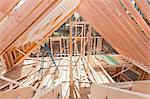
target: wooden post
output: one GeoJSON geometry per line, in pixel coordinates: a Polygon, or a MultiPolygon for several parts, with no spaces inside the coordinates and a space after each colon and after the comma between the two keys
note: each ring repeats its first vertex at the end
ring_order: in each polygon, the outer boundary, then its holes
{"type": "Polygon", "coordinates": [[[59,40],[60,44],[60,56],[62,59],[62,41],[63,41],[60,37],[60,42],[59,40]]]}
{"type": "Polygon", "coordinates": [[[66,44],[66,40],[67,39],[63,38],[63,46],[64,52],[64,56],[67,56],[65,55],[66,53],[66,46],[65,46],[66,44]]]}
{"type": "Polygon", "coordinates": [[[82,39],[81,37],[81,43],[80,52],[81,56],[83,56],[83,52],[82,51],[83,49],[82,50],[83,47],[83,39],[84,41],[83,35],[84,29],[83,31],[84,27],[83,25],[82,27],[81,35],[82,39]]]}
{"type": "Polygon", "coordinates": [[[50,46],[52,55],[53,58],[53,50],[52,46],[53,48],[52,41],[50,38],[50,44],[51,48],[50,46]]]}
{"type": "Polygon", "coordinates": [[[74,99],[73,98],[74,94],[74,88],[73,75],[73,71],[72,58],[72,27],[71,18],[70,21],[70,98],[74,99]]]}
{"type": "Polygon", "coordinates": [[[89,26],[89,28],[87,36],[88,38],[86,39],[88,39],[87,52],[87,64],[89,68],[89,58],[91,51],[91,47],[90,49],[91,45],[91,26],[89,26]]]}
{"type": "Polygon", "coordinates": [[[77,52],[77,42],[76,41],[78,40],[76,40],[78,28],[77,22],[77,18],[75,18],[75,37],[74,41],[75,39],[74,47],[74,51],[75,61],[78,61],[76,60],[77,52]]]}
{"type": "MultiPolygon", "coordinates": [[[[86,37],[86,24],[84,24],[83,29],[84,27],[83,37],[86,37]]],[[[85,46],[83,50],[84,50],[83,52],[83,56],[85,56],[85,47],[86,48],[85,46]]],[[[84,38],[83,43],[84,45],[86,41],[86,38],[84,38]]]]}

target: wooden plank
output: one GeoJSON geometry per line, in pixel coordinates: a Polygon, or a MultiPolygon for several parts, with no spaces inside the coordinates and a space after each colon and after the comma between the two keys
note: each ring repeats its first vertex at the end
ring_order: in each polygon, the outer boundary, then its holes
{"type": "Polygon", "coordinates": [[[29,87],[25,87],[27,88],[16,89],[11,91],[5,92],[1,92],[0,94],[0,98],[3,99],[20,99],[18,98],[25,99],[31,99],[31,97],[33,93],[32,94],[32,89],[29,87]]]}
{"type": "Polygon", "coordinates": [[[3,57],[4,57],[5,63],[7,67],[7,69],[10,69],[11,68],[11,64],[7,54],[6,52],[3,57]]]}
{"type": "Polygon", "coordinates": [[[70,44],[70,98],[73,98],[74,94],[74,86],[73,75],[74,77],[73,73],[73,69],[72,60],[72,54],[73,56],[72,52],[73,53],[72,41],[73,39],[72,38],[73,26],[72,28],[71,18],[70,21],[70,42],[69,40],[70,44]]]}
{"type": "Polygon", "coordinates": [[[132,14],[130,15],[133,15],[135,20],[140,26],[145,33],[148,37],[149,39],[150,37],[150,29],[146,22],[144,20],[140,15],[138,12],[130,2],[129,0],[121,0],[122,2],[130,13],[132,14]]]}
{"type": "Polygon", "coordinates": [[[106,76],[110,82],[114,83],[115,82],[111,77],[101,65],[98,61],[99,60],[95,60],[97,59],[93,56],[92,55],[91,61],[92,59],[95,63],[96,64],[98,65],[104,74],[105,76],[106,74],[106,76]]]}
{"type": "Polygon", "coordinates": [[[142,9],[142,13],[143,12],[145,17],[146,17],[149,22],[150,22],[150,5],[149,5],[147,0],[134,0],[140,9],[141,11],[142,9]]]}
{"type": "Polygon", "coordinates": [[[30,0],[27,2],[24,3],[26,4],[23,4],[17,12],[17,14],[15,15],[10,16],[9,21],[8,19],[5,23],[5,25],[2,25],[0,30],[0,34],[3,33],[2,38],[1,36],[0,42],[1,42],[6,39],[8,39],[10,40],[4,43],[6,44],[2,43],[0,46],[0,52],[2,51],[1,49],[6,49],[6,47],[12,43],[15,39],[21,35],[22,35],[22,33],[26,31],[29,26],[33,24],[38,19],[43,15],[44,15],[43,12],[47,9],[48,9],[52,8],[52,4],[53,5],[59,0],[54,0],[50,2],[49,1],[49,0],[30,0]],[[7,26],[7,30],[6,28],[7,26]],[[2,47],[3,45],[3,48],[2,47]]]}
{"type": "MultiPolygon", "coordinates": [[[[28,31],[25,32],[28,32],[23,34],[25,35],[20,35],[22,36],[18,38],[16,42],[13,42],[9,41],[12,45],[7,48],[7,50],[12,46],[16,45],[16,43],[18,47],[21,44],[25,43],[25,42],[30,40],[31,38],[29,37],[35,38],[33,39],[37,41],[37,38],[36,40],[37,36],[39,41],[40,38],[40,40],[48,36],[49,34],[50,36],[52,32],[59,28],[59,26],[61,26],[67,19],[74,11],[79,4],[80,0],[74,1],[73,0],[68,2],[65,1],[67,0],[65,0],[58,5],[60,6],[56,6],[54,12],[52,9],[53,7],[49,9],[48,10],[47,12],[45,13],[49,14],[43,19],[39,19],[38,22],[40,21],[40,23],[38,24],[39,23],[33,24],[36,25],[36,26],[34,30],[33,28],[33,32],[36,28],[37,30],[37,26],[39,28],[40,25],[41,28],[46,28],[45,27],[46,26],[42,25],[43,27],[41,27],[40,24],[43,24],[43,22],[45,23],[45,21],[48,22],[47,19],[47,18],[49,19],[51,24],[48,23],[48,25],[52,26],[52,27],[50,30],[48,26],[47,25],[46,29],[44,29],[44,32],[43,29],[41,30],[45,33],[37,34],[38,35],[34,34],[34,36],[31,35],[33,34],[28,31]],[[63,3],[63,6],[70,8],[71,6],[71,9],[67,10],[66,9],[68,8],[62,9],[59,10],[61,11],[56,11],[58,10],[57,8],[62,5],[63,3]],[[48,17],[52,17],[50,16],[53,15],[53,21],[48,17]],[[60,15],[60,14],[63,15],[58,17],[57,15],[60,15]],[[51,10],[51,13],[48,13],[49,10],[50,12],[51,10]],[[25,36],[28,35],[28,37],[25,36]],[[57,12],[59,13],[54,13],[57,12]],[[60,13],[64,13],[62,14],[60,13]],[[29,32],[29,36],[28,34],[29,32]],[[36,37],[34,37],[35,35],[36,37]],[[57,22],[54,22],[55,21],[57,22]]],[[[51,5],[54,4],[55,4],[53,1],[51,5]]],[[[21,58],[17,58],[16,61],[19,61],[17,60],[21,58]]],[[[18,57],[22,57],[24,56],[20,56],[18,57]]],[[[16,29],[17,31],[19,30],[17,29],[16,29]]],[[[11,33],[14,35],[13,33],[15,32],[11,33]]],[[[30,30],[29,28],[28,30],[30,30]]],[[[10,34],[9,35],[10,37],[10,34]]]]}
{"type": "Polygon", "coordinates": [[[46,91],[42,94],[41,94],[37,97],[33,98],[36,99],[38,98],[39,99],[46,99],[50,97],[52,99],[62,99],[62,93],[61,86],[59,85],[55,87],[46,91]]]}
{"type": "Polygon", "coordinates": [[[12,51],[9,51],[8,54],[11,65],[12,67],[14,64],[14,60],[12,55],[12,51]]]}
{"type": "Polygon", "coordinates": [[[14,80],[4,77],[5,76],[0,76],[0,80],[1,79],[8,82],[18,85],[22,85],[20,83],[14,80]]]}
{"type": "Polygon", "coordinates": [[[128,96],[128,99],[149,99],[150,97],[150,95],[148,95],[140,93],[130,91],[122,89],[120,89],[112,87],[101,85],[92,84],[91,90],[90,99],[99,99],[101,96],[101,99],[108,99],[106,98],[110,99],[108,98],[115,99],[120,99],[121,96],[123,98],[121,99],[126,99],[128,96]]]}
{"type": "Polygon", "coordinates": [[[121,13],[115,10],[117,9],[112,6],[112,3],[110,3],[106,0],[107,1],[103,1],[83,0],[80,5],[79,8],[79,13],[87,20],[88,20],[95,29],[95,30],[101,34],[103,38],[111,44],[119,53],[127,56],[139,61],[148,67],[149,67],[150,62],[148,62],[149,58],[147,53],[150,53],[149,49],[149,43],[146,42],[147,41],[149,42],[149,38],[148,38],[141,33],[135,32],[129,26],[129,25],[121,13]],[[100,21],[97,21],[98,20],[100,21]],[[114,20],[116,21],[113,21],[114,20]]]}
{"type": "Polygon", "coordinates": [[[0,23],[7,14],[8,16],[8,12],[9,14],[13,8],[18,4],[20,0],[1,0],[0,5],[0,23]]]}
{"type": "Polygon", "coordinates": [[[143,82],[139,82],[133,83],[132,87],[131,88],[132,91],[143,93],[148,94],[150,95],[150,81],[147,81],[143,82]]]}

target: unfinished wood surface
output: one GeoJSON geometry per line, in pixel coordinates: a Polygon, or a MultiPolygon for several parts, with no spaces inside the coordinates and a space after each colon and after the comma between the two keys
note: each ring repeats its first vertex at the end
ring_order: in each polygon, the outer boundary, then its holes
{"type": "Polygon", "coordinates": [[[31,99],[31,97],[33,93],[32,94],[32,89],[29,87],[25,88],[23,88],[10,91],[6,92],[1,92],[0,95],[0,99],[20,99],[18,98],[23,99],[31,99]]]}
{"type": "Polygon", "coordinates": [[[120,89],[112,87],[101,85],[92,84],[91,90],[90,99],[100,99],[98,98],[105,99],[110,99],[108,98],[113,99],[120,99],[121,96],[121,99],[149,99],[150,97],[150,95],[140,93],[128,91],[129,90],[120,89]]]}
{"type": "Polygon", "coordinates": [[[150,4],[148,4],[148,0],[134,0],[140,9],[141,11],[142,9],[142,11],[149,22],[150,22],[150,4]]]}
{"type": "Polygon", "coordinates": [[[39,94],[39,96],[34,98],[35,99],[49,99],[47,98],[54,99],[62,99],[62,92],[61,85],[59,85],[57,86],[52,89],[50,89],[45,92],[43,93],[45,94],[39,94]]]}
{"type": "MultiPolygon", "coordinates": [[[[129,12],[133,17],[133,18],[138,24],[145,33],[145,34],[149,39],[150,37],[150,29],[148,25],[144,20],[140,14],[139,13],[130,2],[129,0],[121,0],[121,1],[129,12]]],[[[149,14],[150,12],[148,11],[149,12],[145,12],[149,14]]],[[[148,5],[144,6],[147,7],[147,6],[148,5]]],[[[145,0],[143,0],[143,1],[144,1],[145,0]]]]}
{"type": "MultiPolygon", "coordinates": [[[[7,42],[6,42],[7,44],[6,44],[7,48],[2,51],[8,51],[11,47],[11,49],[15,46],[17,47],[26,43],[30,41],[34,41],[38,43],[39,44],[33,43],[33,44],[32,48],[29,48],[27,52],[24,52],[26,55],[21,54],[20,56],[15,59],[15,65],[19,63],[22,60],[28,55],[32,52],[31,51],[44,41],[46,39],[42,39],[50,35],[62,25],[74,11],[79,4],[80,0],[74,1],[73,0],[69,1],[64,0],[62,1],[57,3],[56,1],[50,2],[52,3],[46,3],[50,1],[46,1],[44,4],[49,4],[48,7],[45,12],[39,8],[36,10],[35,9],[35,13],[33,13],[33,15],[29,15],[29,18],[32,17],[32,19],[31,18],[30,22],[28,18],[25,19],[28,23],[29,24],[24,23],[26,22],[21,22],[21,24],[17,24],[18,27],[13,27],[15,28],[14,31],[16,30],[16,32],[14,33],[14,32],[9,33],[8,37],[7,35],[6,35],[8,32],[3,35],[5,37],[0,38],[0,42],[4,41],[2,39],[2,38],[9,37],[12,38],[7,42]],[[27,25],[29,25],[31,24],[31,19],[32,21],[35,20],[33,21],[37,20],[36,21],[30,28],[31,29],[27,29],[27,31],[25,31],[21,32],[23,29],[24,28],[25,30],[25,27],[29,28],[27,25]],[[36,19],[33,16],[36,15],[37,17],[36,11],[38,11],[40,18],[36,19]],[[10,41],[15,38],[16,37],[15,42],[13,41],[14,42],[10,41]],[[21,31],[19,29],[20,26],[22,28],[21,31]],[[63,6],[63,9],[60,9],[61,6],[63,6]],[[41,12],[41,14],[39,14],[39,9],[41,12]],[[22,24],[25,24],[25,26],[22,26],[22,24]],[[18,38],[17,35],[18,35],[20,36],[18,38]],[[16,33],[17,33],[16,36],[15,34],[16,33]],[[40,39],[40,44],[39,42],[40,39]],[[55,8],[54,6],[55,4],[55,8]],[[10,42],[10,46],[9,44],[10,42]],[[8,44],[8,46],[7,45],[8,44]]],[[[1,43],[0,48],[4,48],[5,44],[3,43],[1,43]]],[[[21,20],[25,20],[24,19],[22,19],[26,17],[24,15],[21,20]]],[[[13,67],[10,63],[11,67],[9,67],[9,68],[13,67]]],[[[9,30],[10,29],[6,29],[5,31],[9,30]]],[[[45,6],[43,4],[42,7],[44,6],[45,9],[45,6]]],[[[12,28],[10,25],[9,27],[12,29],[12,28]]],[[[29,10],[28,12],[30,12],[29,10]]]]}
{"type": "Polygon", "coordinates": [[[16,5],[20,0],[1,0],[0,3],[0,21],[1,23],[2,19],[4,19],[5,16],[9,14],[7,13],[11,13],[10,12],[16,5]]]}
{"type": "Polygon", "coordinates": [[[0,34],[4,33],[0,39],[0,44],[1,42],[0,48],[0,52],[1,52],[5,49],[11,44],[12,44],[13,41],[21,35],[34,23],[42,16],[44,16],[44,11],[45,13],[46,9],[50,9],[56,4],[58,0],[57,1],[55,0],[51,1],[51,2],[47,0],[29,0],[29,1],[24,3],[18,10],[16,13],[15,11],[13,12],[17,14],[15,16],[13,13],[8,17],[10,17],[5,23],[5,25],[2,25],[0,30],[0,34]],[[9,39],[9,41],[4,41],[7,43],[2,43],[5,39],[9,39]],[[3,45],[3,49],[2,47],[3,45]]]}
{"type": "Polygon", "coordinates": [[[142,81],[144,82],[140,81],[142,82],[137,82],[133,83],[132,87],[131,88],[132,91],[143,93],[148,94],[150,95],[150,81],[144,81],[146,82],[142,81]]]}
{"type": "MultiPolygon", "coordinates": [[[[132,27],[131,29],[129,23],[131,21],[133,21],[134,20],[125,19],[124,15],[119,12],[118,8],[114,6],[112,0],[107,1],[107,0],[102,1],[92,0],[82,0],[82,1],[79,7],[79,13],[87,20],[88,20],[95,29],[95,30],[101,34],[103,38],[104,38],[121,54],[125,55],[134,59],[142,63],[148,67],[150,66],[150,61],[149,63],[150,58],[148,53],[150,53],[149,42],[149,38],[148,38],[143,34],[139,32],[135,32],[132,27]],[[127,21],[129,20],[129,21],[128,23],[127,21]],[[100,21],[97,21],[98,20],[100,21]]],[[[129,15],[127,13],[123,13],[125,14],[129,15]]],[[[149,32],[145,32],[148,34],[149,34],[149,32]]],[[[149,31],[149,26],[148,29],[149,31]]],[[[123,9],[122,11],[124,11],[123,9]]],[[[118,4],[118,1],[117,2],[118,4]]]]}
{"type": "MultiPolygon", "coordinates": [[[[0,46],[0,52],[1,52],[7,49],[7,47],[10,47],[10,45],[19,45],[27,43],[30,39],[30,41],[40,40],[44,37],[55,27],[67,17],[70,13],[74,11],[74,10],[79,4],[80,0],[75,1],[71,0],[70,1],[64,0],[63,0],[60,2],[55,0],[51,1],[48,0],[44,1],[37,6],[35,5],[31,5],[30,11],[29,9],[27,9],[27,13],[21,11],[20,13],[18,11],[18,14],[21,14],[22,16],[19,21],[19,24],[15,17],[12,19],[16,22],[12,22],[11,20],[7,21],[12,23],[12,27],[10,24],[6,24],[0,31],[1,31],[0,34],[1,33],[5,34],[1,37],[0,42],[4,41],[4,39],[8,39],[10,40],[5,43],[2,43],[0,46]],[[8,27],[10,28],[12,29],[8,29],[8,27]],[[16,24],[14,23],[17,22],[16,24]],[[62,6],[62,10],[61,8],[62,6]],[[6,28],[7,26],[7,30],[6,28]],[[15,44],[14,43],[15,40],[15,44]],[[32,10],[33,9],[35,10],[32,10]]],[[[37,5],[39,3],[38,1],[37,5]]],[[[26,8],[25,6],[24,10],[26,8]]],[[[28,6],[27,8],[29,8],[28,6]]]]}

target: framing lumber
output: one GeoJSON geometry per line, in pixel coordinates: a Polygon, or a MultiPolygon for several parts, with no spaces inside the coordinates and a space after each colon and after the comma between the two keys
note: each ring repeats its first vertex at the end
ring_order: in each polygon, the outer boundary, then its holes
{"type": "Polygon", "coordinates": [[[71,20],[70,18],[70,97],[73,98],[74,94],[74,86],[73,75],[73,71],[72,58],[73,47],[72,46],[72,34],[73,30],[71,20]]]}
{"type": "Polygon", "coordinates": [[[0,23],[13,9],[20,1],[21,0],[1,0],[0,5],[0,23]]]}
{"type": "Polygon", "coordinates": [[[93,61],[100,67],[102,71],[106,76],[109,80],[110,82],[114,83],[115,82],[106,71],[96,59],[95,56],[92,56],[93,61]]]}
{"type": "Polygon", "coordinates": [[[150,22],[150,15],[149,11],[150,13],[150,8],[148,3],[147,0],[134,0],[140,9],[141,11],[142,9],[142,13],[143,12],[145,17],[146,17],[149,22],[150,22]]]}
{"type": "Polygon", "coordinates": [[[29,87],[25,87],[27,88],[22,88],[13,90],[11,91],[5,92],[1,92],[0,94],[0,98],[3,99],[15,99],[19,98],[24,99],[31,99],[32,93],[33,95],[33,90],[29,87]]]}
{"type": "Polygon", "coordinates": [[[150,95],[145,94],[136,92],[128,91],[129,90],[120,89],[108,86],[102,85],[100,85],[92,84],[90,97],[92,97],[89,99],[99,99],[100,96],[102,99],[112,98],[110,99],[120,99],[121,96],[123,98],[121,99],[126,99],[128,96],[128,99],[149,99],[150,97],[150,95]]]}
{"type": "MultiPolygon", "coordinates": [[[[34,39],[33,41],[38,41],[37,44],[35,43],[33,43],[33,45],[35,44],[35,46],[32,46],[33,48],[29,48],[31,49],[27,51],[25,56],[24,55],[20,55],[15,61],[15,65],[16,67],[16,62],[18,65],[18,63],[30,54],[33,49],[38,45],[41,45],[38,43],[45,43],[42,41],[46,40],[41,38],[45,38],[52,34],[53,32],[59,28],[59,26],[61,26],[72,14],[76,9],[80,2],[80,0],[74,1],[72,0],[68,2],[65,1],[67,0],[63,0],[63,1],[59,3],[56,7],[52,7],[49,11],[51,11],[51,13],[45,12],[49,14],[48,15],[44,15],[45,17],[46,18],[41,17],[44,19],[40,20],[40,18],[38,21],[39,23],[34,24],[34,29],[31,30],[33,30],[32,33],[28,31],[24,31],[28,33],[26,33],[22,32],[24,33],[17,39],[15,40],[18,40],[12,43],[11,41],[9,41],[12,45],[11,45],[7,48],[8,49],[3,52],[5,52],[9,49],[13,49],[13,47],[11,46],[20,46],[18,45],[23,44],[27,41],[31,40],[33,37],[34,39]],[[45,33],[38,34],[35,30],[39,28],[43,28],[39,30],[42,32],[43,32],[45,33]],[[61,5],[65,6],[64,9],[59,9],[62,11],[58,11],[59,6],[61,6],[61,5]],[[32,36],[33,31],[37,33],[36,35],[32,36]],[[43,24],[44,21],[44,24],[49,24],[45,26],[47,27],[44,26],[46,25],[42,25],[44,27],[41,27],[41,24],[43,24]],[[37,36],[39,37],[37,38],[41,40],[39,40],[35,39],[36,37],[33,36],[37,36]],[[49,19],[51,24],[47,23],[48,21],[49,19]],[[56,14],[60,15],[59,18],[56,14]],[[26,36],[27,35],[30,37],[26,38],[26,36]],[[52,20],[54,21],[56,22],[52,22],[52,20]],[[26,40],[24,39],[25,37],[26,39],[26,40]],[[59,13],[54,13],[57,12],[59,13]],[[43,30],[44,28],[44,32],[43,30]],[[29,32],[29,36],[28,34],[29,32]],[[30,38],[31,36],[32,38],[30,38]]],[[[9,69],[12,67],[14,67],[14,66],[11,66],[9,69]]],[[[18,27],[17,30],[18,32],[18,27]]],[[[12,34],[14,35],[13,32],[12,34]]],[[[28,30],[30,30],[29,28],[28,30]]],[[[15,36],[17,36],[16,34],[15,36]]],[[[0,41],[1,43],[1,39],[0,41]]],[[[32,42],[31,44],[32,45],[32,42]]]]}
{"type": "MultiPolygon", "coordinates": [[[[109,43],[121,54],[132,58],[142,63],[146,66],[149,67],[150,65],[150,61],[149,63],[150,58],[148,53],[150,53],[149,48],[149,43],[146,42],[149,42],[149,38],[147,35],[149,35],[149,32],[144,32],[144,33],[148,33],[144,37],[144,34],[139,32],[134,32],[132,27],[131,29],[130,26],[127,22],[129,21],[130,23],[129,19],[125,19],[125,18],[124,14],[127,14],[125,15],[129,16],[127,13],[120,13],[120,9],[119,11],[117,7],[113,6],[116,3],[106,0],[102,1],[90,0],[83,0],[80,5],[78,9],[78,11],[82,17],[83,16],[86,20],[88,20],[98,33],[100,33],[103,38],[109,43]],[[134,54],[133,52],[134,50],[134,54]],[[98,20],[100,21],[97,21],[98,20]],[[114,20],[116,21],[113,21],[114,20]]],[[[149,27],[147,25],[147,30],[149,31],[149,27]]],[[[147,23],[146,25],[141,25],[146,27],[147,23]]],[[[120,5],[118,2],[118,1],[116,2],[120,5]]],[[[122,8],[123,10],[121,11],[124,11],[124,9],[122,8]]],[[[141,29],[145,29],[144,27],[141,29]]],[[[128,2],[128,0],[125,1],[128,2]]],[[[136,26],[136,27],[140,28],[137,26],[136,26]]],[[[115,0],[110,0],[113,1],[115,0]]],[[[133,19],[132,21],[134,22],[133,19]]],[[[128,17],[130,18],[132,17],[128,17]]],[[[138,24],[140,24],[139,22],[138,24]]]]}
{"type": "MultiPolygon", "coordinates": [[[[134,15],[134,19],[139,25],[145,33],[146,34],[149,39],[150,37],[150,29],[148,25],[144,20],[142,17],[141,15],[140,17],[140,14],[138,12],[130,2],[129,0],[121,0],[121,1],[130,13],[133,17],[134,15]]],[[[142,0],[144,1],[146,0],[142,0]]],[[[147,6],[147,5],[146,4],[146,6],[147,6]]],[[[148,12],[147,11],[147,13],[148,13],[148,12]]]]}

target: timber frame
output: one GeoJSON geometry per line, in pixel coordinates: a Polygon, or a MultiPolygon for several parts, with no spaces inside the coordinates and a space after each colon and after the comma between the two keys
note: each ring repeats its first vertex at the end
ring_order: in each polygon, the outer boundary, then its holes
{"type": "Polygon", "coordinates": [[[149,99],[150,97],[149,93],[150,79],[150,4],[148,0],[132,0],[134,1],[126,0],[24,0],[2,0],[0,3],[0,72],[0,98],[16,99],[20,98],[27,99],[47,99],[47,97],[51,97],[53,99],[72,99],[76,98],[87,99],[99,99],[100,96],[103,99],[119,99],[118,94],[124,98],[128,97],[132,99],[149,99]]]}

